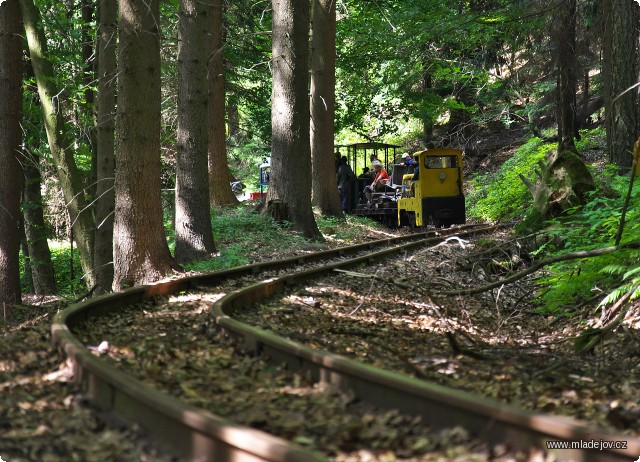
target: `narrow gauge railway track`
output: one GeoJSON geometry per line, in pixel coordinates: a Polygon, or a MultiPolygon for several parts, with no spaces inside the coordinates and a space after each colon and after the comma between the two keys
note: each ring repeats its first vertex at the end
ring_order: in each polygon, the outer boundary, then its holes
{"type": "Polygon", "coordinates": [[[152,285],[135,287],[121,292],[97,297],[75,305],[59,313],[54,319],[52,327],[52,341],[67,357],[74,370],[75,379],[85,392],[85,397],[99,409],[119,420],[140,424],[143,429],[178,453],[194,460],[273,461],[304,461],[327,460],[319,455],[268,434],[238,425],[193,406],[189,406],[145,385],[97,358],[70,332],[73,326],[90,319],[108,314],[139,302],[216,284],[229,279],[255,276],[267,272],[294,268],[298,266],[367,252],[371,249],[395,245],[404,242],[463,232],[481,231],[488,229],[480,225],[467,225],[454,228],[411,234],[272,261],[247,265],[218,272],[191,276],[152,285]]]}
{"type": "MultiPolygon", "coordinates": [[[[490,401],[379,370],[342,357],[312,350],[235,321],[232,317],[234,311],[292,285],[317,277],[321,272],[357,265],[388,253],[398,252],[398,248],[375,253],[266,281],[229,293],[215,304],[214,315],[220,328],[241,340],[245,349],[265,355],[279,362],[286,361],[291,369],[310,371],[314,379],[350,389],[358,396],[382,406],[390,404],[402,411],[421,415],[424,421],[437,426],[450,426],[461,422],[488,440],[505,441],[519,447],[542,446],[544,440],[613,440],[616,436],[594,432],[573,422],[522,411],[490,401]]],[[[106,305],[113,305],[112,295],[99,300],[92,300],[66,311],[57,318],[53,330],[55,339],[84,371],[84,380],[87,384],[88,394],[99,406],[140,422],[144,428],[161,436],[190,457],[205,456],[217,460],[322,460],[319,456],[254,430],[241,429],[194,408],[183,406],[161,394],[147,390],[117,371],[111,371],[89,354],[70,334],[67,326],[108,309],[106,305]],[[177,419],[181,430],[168,422],[177,419]]],[[[133,289],[117,295],[116,305],[122,306],[146,298],[204,286],[227,276],[216,274],[184,279],[150,287],[133,289]]],[[[639,441],[630,441],[626,451],[563,451],[563,455],[574,460],[632,460],[640,451],[639,441]]],[[[443,239],[439,237],[428,241],[434,243],[443,239]]],[[[413,242],[406,246],[424,245],[413,242]]]]}

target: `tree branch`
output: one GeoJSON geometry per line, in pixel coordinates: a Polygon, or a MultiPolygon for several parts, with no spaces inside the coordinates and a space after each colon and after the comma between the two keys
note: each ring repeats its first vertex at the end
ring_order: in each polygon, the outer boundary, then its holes
{"type": "Polygon", "coordinates": [[[474,288],[444,291],[438,292],[443,295],[472,295],[485,292],[501,286],[505,284],[509,284],[521,279],[530,274],[548,265],[559,262],[592,257],[597,257],[621,250],[636,249],[640,249],[640,241],[634,241],[622,245],[618,245],[587,251],[582,251],[555,256],[548,259],[539,261],[534,263],[528,268],[519,272],[514,273],[510,276],[504,279],[482,286],[474,288]]]}

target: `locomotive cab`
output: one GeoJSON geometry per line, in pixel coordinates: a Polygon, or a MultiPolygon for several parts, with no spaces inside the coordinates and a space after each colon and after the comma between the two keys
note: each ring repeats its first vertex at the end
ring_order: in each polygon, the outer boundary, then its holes
{"type": "MultiPolygon", "coordinates": [[[[409,189],[398,202],[398,224],[421,227],[432,223],[435,227],[447,226],[454,224],[464,224],[466,220],[465,207],[465,200],[463,192],[462,157],[462,150],[445,148],[417,151],[413,156],[417,161],[419,167],[417,173],[413,178],[409,189]]],[[[403,182],[407,180],[405,175],[403,182]]]]}

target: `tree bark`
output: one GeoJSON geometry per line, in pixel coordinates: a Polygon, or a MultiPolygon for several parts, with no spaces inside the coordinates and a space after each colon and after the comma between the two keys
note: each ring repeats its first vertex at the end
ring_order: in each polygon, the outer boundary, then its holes
{"type": "MultiPolygon", "coordinates": [[[[308,87],[309,81],[308,42],[310,10],[308,1],[286,0],[273,0],[272,59],[273,86],[272,91],[272,151],[270,185],[266,202],[279,203],[294,226],[308,238],[320,239],[321,235],[316,225],[311,206],[311,181],[310,128],[308,87]]],[[[328,174],[333,182],[334,168],[328,174]]]]}
{"type": "Polygon", "coordinates": [[[605,111],[607,134],[610,162],[627,171],[631,166],[633,159],[632,152],[633,144],[638,134],[638,127],[640,123],[639,95],[638,88],[629,90],[638,80],[639,44],[638,25],[636,21],[638,17],[637,11],[638,7],[634,0],[605,0],[604,4],[605,23],[604,44],[603,48],[605,64],[604,80],[605,90],[605,111]]]}
{"type": "Polygon", "coordinates": [[[0,305],[20,304],[21,300],[19,261],[20,235],[20,195],[22,178],[18,156],[21,143],[21,131],[20,122],[22,114],[22,41],[20,36],[22,25],[18,0],[7,0],[0,4],[0,63],[4,63],[0,68],[0,166],[0,239],[0,305]]]}
{"type": "MultiPolygon", "coordinates": [[[[84,87],[83,93],[84,99],[83,104],[76,103],[76,110],[77,114],[84,113],[87,120],[93,120],[95,113],[95,103],[94,82],[97,79],[94,58],[98,51],[95,47],[97,43],[92,36],[93,23],[94,19],[94,11],[96,7],[94,0],[80,0],[78,7],[81,9],[81,51],[82,61],[81,65],[83,78],[82,79],[84,87]]],[[[91,198],[96,198],[97,174],[97,143],[95,127],[91,126],[84,130],[86,138],[90,148],[92,161],[90,177],[87,186],[88,193],[91,198]]],[[[95,208],[95,201],[93,205],[95,208]]]]}
{"type": "Polygon", "coordinates": [[[559,29],[557,33],[557,51],[559,82],[559,114],[558,129],[559,151],[568,150],[576,153],[575,140],[577,134],[576,115],[576,89],[577,85],[576,72],[577,61],[576,56],[576,0],[565,0],[563,6],[560,10],[561,17],[559,21],[559,29]]]}
{"type": "Polygon", "coordinates": [[[209,189],[207,169],[208,123],[207,41],[211,28],[208,24],[211,20],[209,13],[213,10],[206,3],[198,0],[180,0],[179,16],[178,73],[178,119],[175,212],[176,210],[176,234],[175,257],[178,262],[184,263],[209,257],[215,252],[209,204],[209,189]]]}
{"type": "Polygon", "coordinates": [[[210,7],[211,17],[207,30],[211,37],[208,66],[209,78],[209,104],[208,108],[209,124],[208,155],[208,166],[210,205],[215,206],[237,204],[238,200],[232,191],[230,185],[232,179],[228,164],[226,142],[224,57],[223,51],[224,41],[224,32],[222,15],[223,9],[223,2],[216,2],[210,7]]]}
{"type": "Polygon", "coordinates": [[[56,294],[57,289],[51,255],[47,239],[47,234],[43,211],[41,191],[41,185],[42,181],[39,166],[39,158],[31,152],[24,150],[23,168],[25,183],[22,208],[23,208],[24,228],[34,291],[38,295],[56,294]]]}
{"type": "Polygon", "coordinates": [[[227,109],[228,127],[228,136],[232,143],[236,144],[240,144],[241,140],[240,125],[240,119],[238,107],[235,102],[231,101],[228,105],[227,109]]]}
{"type": "Polygon", "coordinates": [[[118,105],[116,119],[117,147],[116,154],[114,244],[114,290],[137,284],[143,284],[162,278],[177,267],[169,251],[164,232],[161,199],[160,127],[161,121],[160,63],[159,1],[140,2],[136,0],[119,0],[118,105]]]}
{"type": "Polygon", "coordinates": [[[61,92],[56,88],[53,67],[51,61],[47,58],[48,54],[47,45],[43,30],[37,27],[42,24],[39,11],[31,0],[20,0],[30,57],[37,83],[39,96],[42,107],[46,131],[53,162],[55,166],[74,231],[75,239],[80,256],[84,279],[88,286],[92,288],[95,283],[95,276],[93,271],[94,221],[91,209],[87,203],[80,173],[75,162],[73,148],[74,142],[64,122],[58,106],[58,101],[61,92]]]}
{"type": "Polygon", "coordinates": [[[99,5],[99,16],[97,46],[97,81],[98,89],[96,97],[96,155],[95,168],[96,172],[95,217],[96,222],[94,256],[94,264],[96,279],[96,295],[111,290],[113,280],[113,230],[115,197],[114,186],[115,164],[114,142],[115,138],[114,127],[116,100],[116,78],[117,72],[116,53],[117,31],[117,0],[102,0],[99,5]]]}
{"type": "Polygon", "coordinates": [[[313,202],[319,209],[322,214],[327,216],[342,217],[343,213],[340,204],[337,186],[331,174],[335,169],[335,165],[333,153],[334,143],[334,119],[335,109],[336,13],[334,0],[312,0],[312,45],[311,68],[311,119],[310,136],[312,163],[312,193],[313,202]]]}

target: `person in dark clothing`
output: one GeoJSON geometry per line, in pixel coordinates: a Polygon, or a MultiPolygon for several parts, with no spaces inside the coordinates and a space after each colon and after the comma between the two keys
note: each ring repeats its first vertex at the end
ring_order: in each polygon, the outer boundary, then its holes
{"type": "Polygon", "coordinates": [[[402,154],[402,162],[398,165],[411,167],[412,166],[417,166],[417,163],[414,158],[407,153],[403,153],[405,154],[402,154]]]}
{"type": "Polygon", "coordinates": [[[349,201],[351,186],[355,178],[355,174],[347,162],[347,157],[342,155],[341,161],[336,174],[341,205],[343,211],[347,212],[349,207],[349,201]]]}
{"type": "Polygon", "coordinates": [[[364,166],[361,173],[358,177],[359,179],[363,179],[370,180],[372,179],[371,173],[369,168],[365,166],[365,168],[364,166]]]}

